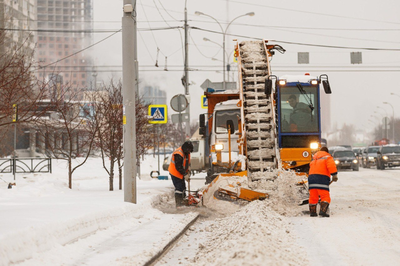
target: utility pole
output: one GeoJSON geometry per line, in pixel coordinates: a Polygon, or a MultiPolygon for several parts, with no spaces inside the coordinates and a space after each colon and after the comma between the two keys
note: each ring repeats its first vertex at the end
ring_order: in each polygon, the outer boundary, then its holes
{"type": "Polygon", "coordinates": [[[136,8],[136,0],[124,0],[122,23],[122,49],[123,71],[122,87],[123,91],[123,119],[124,129],[123,133],[124,161],[124,201],[126,202],[137,203],[136,186],[136,177],[137,173],[136,168],[136,130],[135,95],[137,91],[138,81],[137,41],[136,8]]]}
{"type": "Polygon", "coordinates": [[[185,54],[184,77],[183,84],[184,82],[185,92],[185,96],[187,97],[188,101],[188,105],[186,111],[188,117],[188,121],[186,123],[186,136],[190,136],[190,106],[189,85],[189,74],[188,70],[189,66],[188,57],[188,34],[187,13],[187,0],[185,2],[185,11],[184,9],[185,17],[184,19],[185,21],[184,27],[185,31],[185,54]]]}

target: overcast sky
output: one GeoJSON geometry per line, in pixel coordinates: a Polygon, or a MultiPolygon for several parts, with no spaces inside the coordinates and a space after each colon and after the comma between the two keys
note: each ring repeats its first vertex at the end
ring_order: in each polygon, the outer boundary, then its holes
{"type": "MultiPolygon", "coordinates": [[[[207,78],[214,82],[222,81],[222,74],[215,71],[222,69],[222,35],[210,31],[221,32],[219,25],[213,20],[205,16],[196,16],[194,11],[200,11],[217,19],[225,30],[228,22],[239,16],[249,12],[255,12],[255,17],[246,16],[238,19],[229,26],[225,49],[228,54],[232,53],[235,38],[241,41],[253,38],[264,38],[282,46],[288,51],[284,54],[275,54],[272,63],[272,70],[275,75],[309,73],[313,75],[328,74],[332,89],[331,102],[332,124],[337,124],[339,129],[343,123],[356,125],[357,128],[371,130],[379,119],[370,116],[375,114],[380,119],[387,113],[392,116],[392,108],[383,102],[389,102],[394,106],[395,117],[400,117],[400,2],[391,0],[375,2],[357,0],[337,1],[297,0],[275,1],[253,0],[187,0],[189,26],[201,29],[190,29],[189,59],[190,67],[196,71],[190,71],[189,80],[193,83],[190,87],[192,120],[202,112],[200,108],[200,96],[204,93],[200,86],[207,78]],[[310,52],[310,65],[297,65],[297,52],[310,52]],[[351,65],[350,59],[350,52],[362,52],[362,65],[351,65]],[[219,44],[202,41],[205,37],[219,44]],[[211,60],[212,56],[220,61],[211,60]],[[394,96],[389,93],[399,94],[394,96]]],[[[169,28],[183,25],[185,0],[137,0],[139,73],[142,84],[150,84],[167,91],[168,101],[176,94],[185,92],[180,80],[183,74],[183,30],[169,28]],[[153,67],[158,60],[159,68],[153,67]]],[[[91,51],[95,57],[95,63],[99,70],[99,78],[106,80],[113,76],[118,79],[122,72],[109,72],[109,66],[118,66],[112,69],[121,71],[122,57],[121,33],[119,33],[93,47],[91,51]]],[[[121,29],[123,0],[95,0],[94,5],[94,29],[103,30],[107,29],[116,30],[121,29]]],[[[112,33],[94,33],[94,40],[98,42],[112,33]]],[[[232,76],[237,80],[237,73],[233,72],[232,76]]]]}

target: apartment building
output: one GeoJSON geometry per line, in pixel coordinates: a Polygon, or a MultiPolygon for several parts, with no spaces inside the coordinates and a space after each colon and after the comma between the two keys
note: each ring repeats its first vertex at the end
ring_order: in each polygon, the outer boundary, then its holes
{"type": "Polygon", "coordinates": [[[90,55],[85,51],[79,52],[89,46],[92,42],[92,35],[91,31],[93,28],[92,19],[93,17],[92,0],[37,0],[37,24],[39,31],[37,34],[37,50],[36,55],[40,68],[38,72],[39,78],[51,79],[55,74],[59,80],[62,77],[63,85],[67,85],[76,91],[85,90],[89,88],[93,79],[92,62],[90,55]]]}
{"type": "Polygon", "coordinates": [[[35,35],[31,30],[36,28],[36,0],[0,0],[0,28],[5,30],[0,31],[0,55],[12,51],[21,47],[24,47],[28,53],[32,53],[34,49],[36,40],[35,35]]]}

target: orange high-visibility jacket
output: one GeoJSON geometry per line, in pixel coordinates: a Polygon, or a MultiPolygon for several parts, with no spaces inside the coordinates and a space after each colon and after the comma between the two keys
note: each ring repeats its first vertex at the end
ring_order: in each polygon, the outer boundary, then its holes
{"type": "Polygon", "coordinates": [[[324,151],[320,151],[315,154],[314,153],[313,159],[310,163],[310,166],[309,175],[316,174],[322,175],[330,177],[332,175],[337,173],[337,169],[334,161],[332,156],[328,153],[324,151]]]}
{"type": "Polygon", "coordinates": [[[328,152],[320,151],[313,155],[313,161],[310,162],[310,167],[308,179],[309,189],[320,189],[329,191],[330,177],[332,175],[337,174],[337,169],[334,161],[332,157],[328,152]]]}
{"type": "MultiPolygon", "coordinates": [[[[183,159],[183,168],[186,169],[186,157],[181,147],[178,147],[173,153],[171,158],[171,162],[169,165],[169,166],[168,170],[170,174],[181,179],[183,179],[183,175],[176,169],[175,158],[175,154],[176,154],[180,155],[183,159]]],[[[190,153],[188,156],[188,164],[190,164],[190,153]]]]}

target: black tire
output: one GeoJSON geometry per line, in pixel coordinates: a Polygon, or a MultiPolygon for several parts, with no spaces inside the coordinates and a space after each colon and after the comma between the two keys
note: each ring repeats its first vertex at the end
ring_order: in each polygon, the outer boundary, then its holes
{"type": "Polygon", "coordinates": [[[212,182],[218,175],[216,174],[212,175],[208,175],[206,176],[206,180],[205,184],[208,184],[212,182]]]}
{"type": "Polygon", "coordinates": [[[383,163],[381,166],[381,170],[385,170],[385,165],[383,163]]]}
{"type": "Polygon", "coordinates": [[[359,171],[359,166],[357,165],[354,169],[353,167],[353,171],[359,171]]]}

